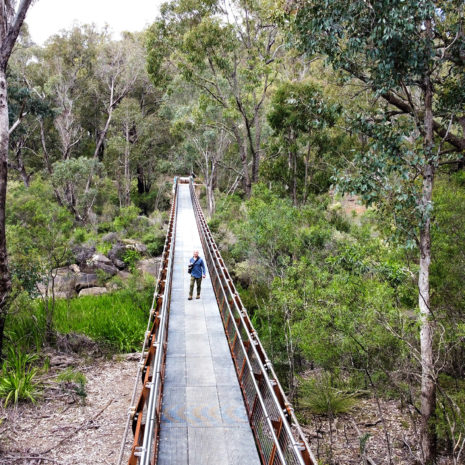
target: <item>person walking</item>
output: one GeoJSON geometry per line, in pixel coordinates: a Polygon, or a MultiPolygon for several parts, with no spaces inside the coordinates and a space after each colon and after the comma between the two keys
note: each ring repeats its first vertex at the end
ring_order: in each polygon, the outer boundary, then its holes
{"type": "Polygon", "coordinates": [[[190,287],[188,300],[192,300],[193,296],[194,284],[196,284],[197,295],[195,299],[200,299],[201,285],[202,281],[206,276],[206,268],[203,259],[199,255],[199,251],[195,250],[192,257],[189,262],[188,271],[191,275],[190,283],[190,287]]]}

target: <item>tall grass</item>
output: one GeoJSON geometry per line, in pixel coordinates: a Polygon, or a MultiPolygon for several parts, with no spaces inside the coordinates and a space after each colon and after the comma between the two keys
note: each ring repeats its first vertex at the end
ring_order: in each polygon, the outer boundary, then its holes
{"type": "Polygon", "coordinates": [[[38,393],[37,384],[33,379],[37,373],[37,368],[31,366],[38,356],[25,354],[21,352],[17,352],[12,348],[10,348],[8,359],[3,364],[0,374],[0,398],[5,399],[4,405],[7,406],[11,401],[15,404],[21,400],[25,400],[35,402],[38,393]]]}
{"type": "MultiPolygon", "coordinates": [[[[55,304],[54,321],[54,329],[60,334],[76,333],[83,334],[96,341],[104,344],[114,351],[125,352],[138,350],[142,341],[150,307],[153,289],[126,289],[98,296],[87,296],[71,299],[58,299],[55,304]]],[[[45,324],[44,307],[42,301],[37,300],[19,309],[8,319],[6,332],[9,340],[26,352],[38,352],[45,342],[45,324]]]]}

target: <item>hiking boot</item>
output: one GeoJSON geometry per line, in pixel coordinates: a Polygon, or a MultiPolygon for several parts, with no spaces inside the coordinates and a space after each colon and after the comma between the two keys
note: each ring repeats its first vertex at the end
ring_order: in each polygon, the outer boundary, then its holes
{"type": "Polygon", "coordinates": [[[190,296],[189,295],[188,300],[192,300],[192,296],[190,296]]]}
{"type": "Polygon", "coordinates": [[[200,295],[197,295],[196,299],[200,299],[200,295]]]}

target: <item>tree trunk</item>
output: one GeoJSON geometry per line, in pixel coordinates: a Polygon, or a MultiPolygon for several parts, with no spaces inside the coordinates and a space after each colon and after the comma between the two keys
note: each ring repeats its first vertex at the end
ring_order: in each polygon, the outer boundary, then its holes
{"type": "Polygon", "coordinates": [[[8,308],[11,285],[6,244],[5,224],[6,214],[6,197],[8,169],[9,127],[6,72],[7,64],[25,18],[27,12],[33,0],[21,0],[18,6],[15,14],[10,4],[11,11],[8,11],[6,2],[2,2],[3,7],[0,11],[0,21],[1,25],[0,36],[0,358],[2,357],[4,330],[8,308]]]}
{"type": "Polygon", "coordinates": [[[8,308],[8,304],[11,287],[10,273],[8,267],[5,227],[6,211],[6,193],[7,187],[8,165],[9,129],[9,124],[7,98],[7,89],[6,74],[4,69],[0,69],[0,359],[2,356],[4,329],[8,308]]]}
{"type": "MultiPolygon", "coordinates": [[[[434,463],[436,450],[436,438],[434,421],[436,398],[436,378],[434,368],[433,343],[434,327],[434,323],[431,319],[429,279],[429,271],[431,260],[431,248],[430,219],[427,217],[420,231],[420,266],[418,282],[419,292],[420,324],[421,323],[420,337],[422,374],[421,379],[421,414],[422,418],[421,427],[421,441],[424,463],[428,465],[434,463]]],[[[429,165],[426,169],[427,172],[423,182],[423,193],[422,200],[426,203],[431,203],[433,183],[433,168],[429,165]]]]}
{"type": "MultiPolygon", "coordinates": [[[[434,334],[434,325],[430,305],[429,270],[431,262],[431,207],[435,167],[433,163],[433,115],[432,111],[433,97],[432,83],[428,73],[424,79],[424,103],[425,107],[424,120],[424,150],[427,163],[423,172],[423,184],[421,202],[423,216],[420,231],[420,265],[418,282],[419,294],[421,365],[422,370],[421,381],[421,446],[424,463],[428,465],[435,463],[436,453],[435,413],[436,399],[436,377],[434,367],[433,340],[434,334]]],[[[426,33],[431,35],[431,20],[426,20],[426,33]]]]}
{"type": "Polygon", "coordinates": [[[250,198],[251,192],[251,182],[249,174],[247,155],[247,144],[245,139],[241,137],[240,131],[238,127],[234,125],[233,130],[239,150],[242,167],[243,175],[242,181],[243,185],[243,188],[247,198],[250,198]]]}
{"type": "Polygon", "coordinates": [[[128,126],[125,130],[125,135],[126,141],[124,155],[124,197],[123,195],[124,202],[124,206],[127,207],[130,205],[130,187],[131,183],[130,174],[130,142],[129,138],[130,136],[128,126]]]}
{"type": "Polygon", "coordinates": [[[260,156],[261,134],[261,128],[260,113],[257,109],[254,117],[255,139],[255,147],[253,152],[252,169],[252,183],[258,182],[259,174],[260,156]]]}

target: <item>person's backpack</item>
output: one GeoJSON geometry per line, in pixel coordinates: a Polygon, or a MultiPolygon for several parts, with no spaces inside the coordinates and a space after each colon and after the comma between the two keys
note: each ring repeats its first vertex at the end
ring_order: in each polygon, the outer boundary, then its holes
{"type": "Polygon", "coordinates": [[[189,263],[188,268],[188,273],[191,274],[193,267],[197,261],[198,261],[200,257],[196,257],[198,258],[192,263],[189,263]]]}

